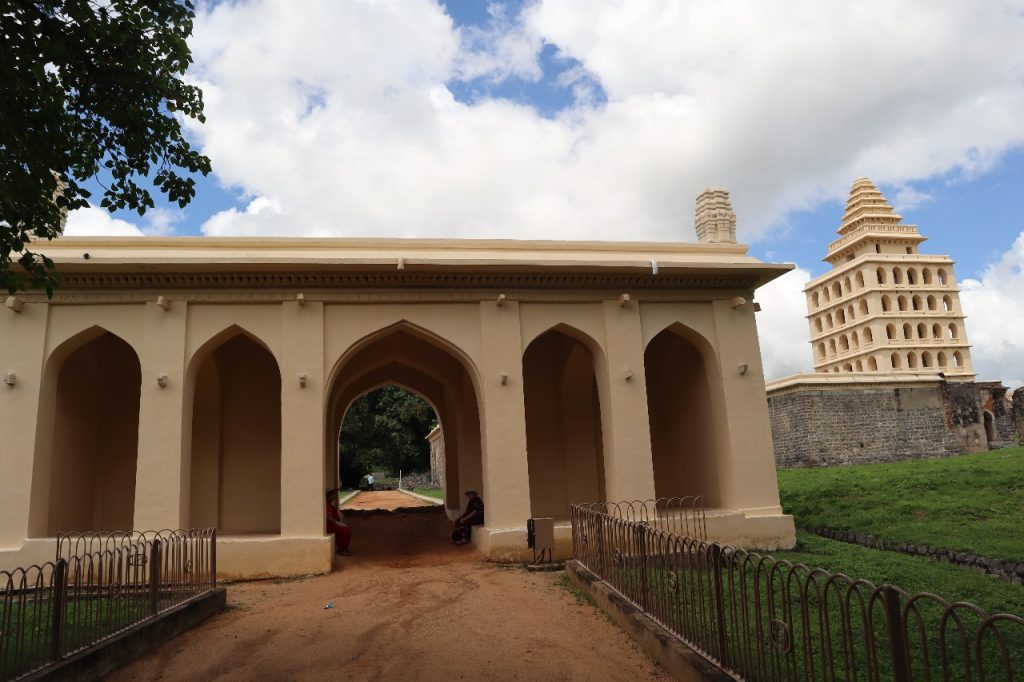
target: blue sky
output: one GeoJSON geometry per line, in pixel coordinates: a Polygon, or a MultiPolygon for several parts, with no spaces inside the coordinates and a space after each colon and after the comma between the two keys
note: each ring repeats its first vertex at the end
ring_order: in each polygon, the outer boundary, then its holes
{"type": "Polygon", "coordinates": [[[1024,382],[1024,348],[1014,344],[1024,336],[1024,274],[1024,48],[1024,1],[998,3],[865,0],[855,8],[808,0],[707,2],[592,0],[347,2],[310,0],[301,15],[285,0],[200,4],[191,45],[196,64],[189,74],[206,92],[208,124],[188,127],[188,135],[212,160],[214,174],[200,180],[196,199],[184,210],[164,204],[143,218],[123,211],[110,219],[97,209],[71,216],[69,234],[392,236],[692,240],[693,200],[704,185],[729,187],[744,239],[759,259],[797,263],[798,271],[761,294],[765,368],[769,376],[808,367],[801,284],[826,270],[820,259],[835,235],[849,186],[858,174],[873,178],[904,218],[929,238],[922,250],[954,257],[963,286],[977,366],[1024,382]]]}

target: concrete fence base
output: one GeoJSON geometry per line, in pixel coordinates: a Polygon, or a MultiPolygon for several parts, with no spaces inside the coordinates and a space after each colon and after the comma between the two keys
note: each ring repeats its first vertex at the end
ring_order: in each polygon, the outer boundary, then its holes
{"type": "Polygon", "coordinates": [[[592,596],[595,602],[616,624],[630,635],[641,649],[655,660],[677,679],[684,682],[713,681],[724,681],[733,679],[702,656],[691,649],[677,637],[658,624],[612,589],[609,585],[577,561],[566,561],[567,574],[576,587],[592,596]]]}

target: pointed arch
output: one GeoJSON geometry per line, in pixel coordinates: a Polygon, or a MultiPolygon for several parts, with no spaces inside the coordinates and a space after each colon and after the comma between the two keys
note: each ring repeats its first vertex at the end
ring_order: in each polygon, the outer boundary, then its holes
{"type": "Polygon", "coordinates": [[[602,405],[599,393],[597,368],[604,364],[596,343],[578,329],[562,323],[553,326],[531,340],[524,350],[522,364],[531,513],[535,516],[567,517],[571,504],[604,500],[606,495],[604,466],[602,405]]]}
{"type": "Polygon", "coordinates": [[[215,527],[226,533],[280,533],[281,523],[281,373],[277,357],[263,340],[240,325],[231,324],[211,336],[194,352],[187,365],[183,395],[183,411],[186,433],[183,439],[183,455],[189,463],[188,510],[190,525],[194,527],[215,527]]]}
{"type": "Polygon", "coordinates": [[[141,364],[136,350],[122,337],[97,324],[73,335],[55,348],[46,360],[40,390],[28,533],[34,537],[51,536],[61,532],[128,530],[133,528],[135,479],[137,461],[139,411],[141,388],[141,364]]]}

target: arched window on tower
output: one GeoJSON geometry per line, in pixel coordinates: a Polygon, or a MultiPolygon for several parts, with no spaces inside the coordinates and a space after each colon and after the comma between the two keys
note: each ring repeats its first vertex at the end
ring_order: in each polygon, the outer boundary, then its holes
{"type": "Polygon", "coordinates": [[[895,352],[891,354],[890,359],[891,365],[893,369],[902,369],[902,360],[900,354],[895,352]]]}
{"type": "Polygon", "coordinates": [[[929,295],[926,300],[927,304],[927,309],[930,311],[937,311],[937,302],[935,296],[929,295]]]}
{"type": "Polygon", "coordinates": [[[862,316],[868,316],[869,312],[868,304],[866,299],[861,299],[859,303],[859,311],[862,316]]]}
{"type": "Polygon", "coordinates": [[[907,311],[908,306],[908,302],[906,296],[900,295],[897,299],[897,306],[899,311],[907,311]]]}
{"type": "Polygon", "coordinates": [[[865,282],[864,278],[863,273],[858,271],[855,276],[855,282],[857,289],[863,289],[865,286],[865,282]]]}
{"type": "Polygon", "coordinates": [[[876,358],[873,356],[868,359],[868,371],[878,371],[878,363],[876,358]]]}
{"type": "Polygon", "coordinates": [[[916,369],[918,366],[918,360],[917,356],[915,352],[912,351],[907,353],[907,365],[909,369],[916,369]]]}
{"type": "Polygon", "coordinates": [[[897,285],[903,284],[903,273],[900,267],[895,267],[893,270],[893,283],[897,285]]]}
{"type": "Polygon", "coordinates": [[[947,283],[947,274],[945,269],[940,268],[937,272],[938,283],[944,287],[947,283]]]}
{"type": "Polygon", "coordinates": [[[870,327],[865,327],[863,330],[863,337],[864,343],[869,344],[873,342],[873,335],[872,331],[870,327]]]}
{"type": "Polygon", "coordinates": [[[918,311],[922,310],[922,298],[918,295],[914,295],[912,298],[912,308],[914,311],[918,311]]]}
{"type": "Polygon", "coordinates": [[[948,327],[949,333],[949,338],[954,340],[958,339],[958,326],[954,323],[950,323],[948,327]]]}
{"type": "Polygon", "coordinates": [[[909,323],[905,323],[902,328],[903,338],[909,340],[913,338],[913,328],[909,323]]]}
{"type": "Polygon", "coordinates": [[[876,270],[876,277],[878,284],[886,284],[887,280],[885,268],[879,267],[876,270]]]}
{"type": "Polygon", "coordinates": [[[922,283],[926,285],[931,285],[933,281],[932,276],[932,271],[928,268],[922,268],[922,283]]]}
{"type": "Polygon", "coordinates": [[[940,351],[937,355],[938,366],[941,368],[947,368],[947,357],[945,353],[940,351]]]}
{"type": "Polygon", "coordinates": [[[891,304],[891,300],[889,296],[883,295],[881,299],[882,309],[883,313],[886,312],[890,312],[892,308],[891,304]]]}
{"type": "Polygon", "coordinates": [[[943,298],[943,310],[946,312],[953,312],[953,304],[951,296],[945,295],[943,298]]]}
{"type": "Polygon", "coordinates": [[[891,340],[895,339],[896,333],[896,328],[894,324],[888,324],[886,327],[886,331],[887,339],[891,340]]]}
{"type": "Polygon", "coordinates": [[[907,273],[907,282],[909,285],[913,285],[917,283],[917,272],[915,268],[908,268],[907,273]]]}
{"type": "Polygon", "coordinates": [[[918,338],[922,339],[926,339],[928,335],[927,332],[927,326],[923,323],[919,323],[917,326],[917,332],[918,338]]]}

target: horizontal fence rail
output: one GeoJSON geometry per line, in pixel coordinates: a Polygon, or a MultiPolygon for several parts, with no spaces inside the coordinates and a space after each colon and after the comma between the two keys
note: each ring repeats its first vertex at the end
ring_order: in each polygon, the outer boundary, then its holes
{"type": "Polygon", "coordinates": [[[58,536],[55,561],[0,572],[0,680],[14,679],[35,671],[216,589],[216,533],[214,529],[62,534],[58,536]]]}
{"type": "Polygon", "coordinates": [[[706,519],[702,496],[676,497],[660,498],[653,500],[637,500],[621,502],[604,502],[579,505],[588,510],[627,521],[644,523],[651,527],[688,538],[706,539],[706,519]]]}
{"type": "Polygon", "coordinates": [[[1024,669],[1024,618],[1007,614],[990,615],[974,604],[947,601],[931,593],[910,594],[892,585],[876,586],[870,582],[673,532],[657,525],[658,507],[643,511],[627,502],[620,513],[616,504],[574,505],[571,511],[574,558],[638,608],[738,680],[1018,680],[1024,669]]]}

